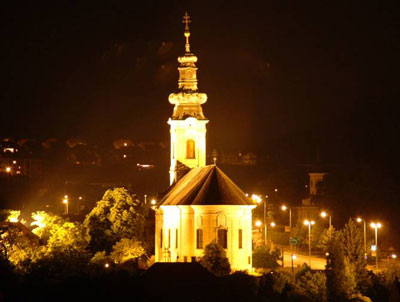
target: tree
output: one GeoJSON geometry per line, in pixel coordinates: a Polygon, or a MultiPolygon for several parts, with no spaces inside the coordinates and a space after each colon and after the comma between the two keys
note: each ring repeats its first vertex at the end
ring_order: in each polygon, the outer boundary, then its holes
{"type": "Polygon", "coordinates": [[[134,195],[129,194],[127,190],[123,188],[115,188],[106,191],[103,197],[86,217],[83,225],[88,229],[89,235],[91,236],[90,247],[93,252],[102,251],[110,252],[113,245],[123,238],[135,239],[139,241],[143,240],[145,217],[148,208],[134,195]]]}
{"type": "Polygon", "coordinates": [[[306,271],[297,281],[297,291],[303,296],[307,297],[307,301],[323,302],[327,301],[326,284],[326,278],[325,274],[321,272],[317,272],[313,273],[310,271],[306,271]]]}
{"type": "Polygon", "coordinates": [[[271,252],[269,247],[267,246],[259,246],[254,250],[253,255],[253,267],[258,268],[275,268],[279,266],[278,262],[276,261],[278,260],[280,255],[280,251],[276,248],[275,251],[271,252]]]}
{"type": "Polygon", "coordinates": [[[113,249],[110,255],[114,262],[119,263],[123,263],[132,260],[134,260],[140,257],[145,254],[145,250],[142,246],[138,241],[134,239],[123,238],[113,246],[113,249]]]}
{"type": "Polygon", "coordinates": [[[366,266],[367,264],[364,256],[363,235],[360,226],[351,218],[341,231],[343,240],[343,247],[345,256],[348,258],[354,269],[355,275],[359,288],[367,277],[366,266]]]}
{"type": "Polygon", "coordinates": [[[228,275],[231,270],[230,264],[226,256],[225,250],[216,242],[212,242],[205,247],[204,254],[200,261],[201,266],[202,265],[217,276],[221,276],[228,275]]]}
{"type": "Polygon", "coordinates": [[[85,252],[87,246],[89,242],[89,237],[81,224],[76,222],[63,222],[59,227],[55,227],[51,230],[51,234],[48,240],[47,247],[47,252],[49,253],[53,252],[70,253],[76,252],[79,253],[85,252]]]}
{"type": "Polygon", "coordinates": [[[43,242],[47,243],[52,233],[63,225],[64,221],[65,222],[63,218],[57,215],[43,211],[39,211],[32,213],[31,217],[32,217],[33,221],[30,225],[36,227],[31,231],[40,238],[43,242]]]}
{"type": "Polygon", "coordinates": [[[331,240],[328,250],[329,254],[327,260],[326,270],[328,299],[330,301],[348,301],[351,295],[355,293],[356,282],[355,277],[354,268],[349,259],[344,252],[343,237],[343,233],[336,233],[331,240]]]}

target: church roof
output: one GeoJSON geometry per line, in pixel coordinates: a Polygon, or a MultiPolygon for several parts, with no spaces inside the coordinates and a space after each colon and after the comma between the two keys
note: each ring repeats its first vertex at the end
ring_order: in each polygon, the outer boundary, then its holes
{"type": "Polygon", "coordinates": [[[214,165],[203,167],[193,168],[175,184],[171,186],[169,190],[160,202],[160,205],[255,205],[236,184],[220,169],[214,165]]]}

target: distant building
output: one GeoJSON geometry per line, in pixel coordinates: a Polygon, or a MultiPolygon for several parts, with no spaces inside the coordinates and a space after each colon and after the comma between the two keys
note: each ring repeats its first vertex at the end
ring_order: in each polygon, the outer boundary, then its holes
{"type": "Polygon", "coordinates": [[[315,197],[319,194],[318,189],[319,185],[324,179],[327,173],[319,172],[312,172],[308,173],[309,177],[309,196],[302,200],[301,206],[294,207],[294,217],[296,221],[302,221],[306,219],[315,219],[319,214],[319,210],[318,205],[316,205],[314,201],[315,197]]]}
{"type": "Polygon", "coordinates": [[[155,262],[195,262],[203,255],[205,246],[213,241],[219,243],[225,250],[232,268],[236,270],[250,270],[252,266],[252,210],[255,206],[242,190],[235,185],[216,165],[206,165],[206,125],[208,121],[204,115],[201,105],[205,103],[207,99],[206,94],[198,92],[196,70],[197,57],[190,51],[189,36],[188,15],[184,15],[186,22],[185,31],[186,43],[184,56],[179,57],[179,84],[178,91],[169,96],[170,103],[174,105],[173,115],[169,120],[171,139],[171,151],[170,182],[171,186],[156,208],[155,262]]]}

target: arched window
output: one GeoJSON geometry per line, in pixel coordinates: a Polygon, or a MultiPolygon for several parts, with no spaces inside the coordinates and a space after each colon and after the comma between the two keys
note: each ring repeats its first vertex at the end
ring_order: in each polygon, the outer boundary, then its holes
{"type": "Polygon", "coordinates": [[[189,159],[194,159],[195,157],[195,144],[194,140],[190,139],[186,141],[186,158],[189,159]]]}

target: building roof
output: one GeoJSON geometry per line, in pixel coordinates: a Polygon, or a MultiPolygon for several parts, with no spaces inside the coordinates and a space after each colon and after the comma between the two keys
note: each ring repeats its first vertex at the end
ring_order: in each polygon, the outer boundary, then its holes
{"type": "Polygon", "coordinates": [[[214,165],[203,167],[193,168],[176,183],[172,185],[160,202],[160,205],[243,205],[255,205],[236,184],[220,169],[214,165]]]}

